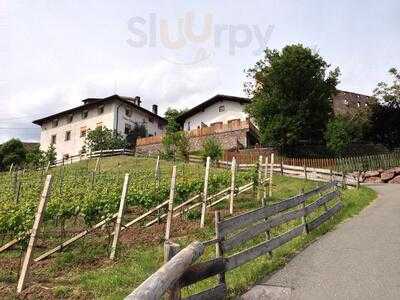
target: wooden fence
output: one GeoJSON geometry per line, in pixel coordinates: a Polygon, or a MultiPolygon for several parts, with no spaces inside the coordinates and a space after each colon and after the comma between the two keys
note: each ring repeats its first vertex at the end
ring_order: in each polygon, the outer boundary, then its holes
{"type": "MultiPolygon", "coordinates": [[[[338,198],[340,194],[337,183],[333,181],[310,191],[282,201],[268,205],[240,215],[223,220],[219,212],[215,212],[215,238],[210,241],[193,243],[178,253],[178,245],[173,245],[174,251],[165,251],[167,262],[129,295],[126,299],[134,300],[141,299],[158,299],[168,292],[168,299],[181,299],[180,293],[181,289],[213,276],[218,276],[218,285],[195,295],[190,296],[185,299],[225,299],[227,288],[225,273],[263,255],[272,255],[274,250],[296,238],[305,232],[307,234],[324,223],[337,213],[343,206],[338,198]],[[204,252],[205,247],[216,243],[215,258],[207,261],[195,264],[194,263],[204,252]],[[266,240],[254,246],[227,256],[227,252],[239,248],[249,241],[266,235],[266,240]],[[277,236],[272,236],[271,230],[286,223],[291,229],[277,236]],[[318,199],[310,203],[311,197],[319,195],[318,199]],[[320,207],[324,207],[322,214],[317,211],[320,207]]],[[[171,245],[167,245],[165,249],[171,249],[171,245]]]]}
{"type": "MultiPolygon", "coordinates": [[[[286,165],[311,168],[327,169],[331,169],[336,171],[349,173],[359,171],[363,172],[371,170],[386,169],[400,166],[400,151],[394,151],[389,153],[384,154],[357,156],[334,158],[290,158],[275,154],[275,162],[286,165]]],[[[259,154],[265,156],[270,154],[273,151],[269,148],[257,148],[253,149],[241,150],[237,152],[233,151],[227,151],[224,153],[223,160],[229,162],[234,156],[239,164],[253,164],[257,162],[259,154]]]]}

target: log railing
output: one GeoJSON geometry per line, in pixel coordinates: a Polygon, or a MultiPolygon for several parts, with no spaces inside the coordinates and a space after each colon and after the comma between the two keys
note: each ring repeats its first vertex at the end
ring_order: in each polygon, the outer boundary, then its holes
{"type": "MultiPolygon", "coordinates": [[[[214,276],[218,276],[218,284],[214,287],[186,298],[190,300],[199,299],[222,299],[226,297],[227,287],[225,273],[257,258],[263,255],[272,255],[273,251],[297,237],[316,229],[337,213],[344,206],[339,199],[340,193],[337,182],[333,181],[308,192],[300,194],[291,198],[256,209],[228,219],[222,219],[219,212],[215,212],[215,236],[213,240],[201,243],[197,242],[192,243],[177,254],[126,298],[129,299],[159,299],[168,291],[168,299],[181,299],[180,290],[185,287],[214,276]],[[205,246],[216,244],[216,257],[207,261],[194,264],[195,260],[203,254],[205,246]],[[233,251],[247,242],[264,236],[265,240],[256,245],[227,256],[226,253],[233,251]],[[271,236],[271,230],[289,222],[291,226],[289,230],[277,236],[271,236]],[[316,201],[311,199],[318,195],[316,201]]],[[[166,254],[167,259],[170,254],[166,254]]]]}

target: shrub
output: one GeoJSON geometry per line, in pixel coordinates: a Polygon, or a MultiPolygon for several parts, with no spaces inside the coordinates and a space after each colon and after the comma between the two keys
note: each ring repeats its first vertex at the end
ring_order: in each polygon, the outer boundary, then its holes
{"type": "Polygon", "coordinates": [[[210,157],[213,162],[215,162],[222,158],[223,150],[221,144],[214,138],[207,138],[203,143],[202,156],[204,160],[205,158],[210,157]]]}

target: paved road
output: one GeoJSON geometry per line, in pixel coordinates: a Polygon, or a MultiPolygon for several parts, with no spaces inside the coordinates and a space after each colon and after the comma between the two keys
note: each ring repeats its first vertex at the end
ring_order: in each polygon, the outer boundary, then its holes
{"type": "Polygon", "coordinates": [[[336,230],[328,233],[307,248],[283,268],[263,283],[254,287],[241,298],[246,299],[364,299],[400,299],[400,185],[371,186],[379,193],[379,198],[357,216],[339,225],[336,230]]]}

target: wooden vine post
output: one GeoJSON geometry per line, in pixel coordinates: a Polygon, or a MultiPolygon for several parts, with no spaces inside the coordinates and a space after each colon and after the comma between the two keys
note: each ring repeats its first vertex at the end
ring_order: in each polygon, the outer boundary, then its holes
{"type": "MultiPolygon", "coordinates": [[[[157,158],[155,170],[155,179],[156,189],[158,192],[160,185],[161,174],[160,171],[160,156],[157,157],[157,158]]],[[[157,211],[157,217],[158,221],[156,222],[160,223],[160,220],[161,212],[159,208],[157,211]]]]}
{"type": "Polygon", "coordinates": [[[271,153],[271,164],[270,168],[269,185],[269,195],[268,195],[271,199],[272,195],[272,191],[273,179],[274,161],[274,153],[271,153]]]}
{"type": "Polygon", "coordinates": [[[47,175],[44,186],[41,196],[34,222],[31,232],[28,246],[23,263],[17,287],[17,293],[20,294],[24,288],[25,284],[26,277],[28,273],[32,257],[33,249],[36,241],[36,237],[43,218],[44,211],[47,203],[49,192],[50,194],[50,188],[52,179],[52,175],[47,175]]]}
{"type": "Polygon", "coordinates": [[[47,163],[45,171],[46,174],[49,170],[50,166],[50,159],[47,163]]]}
{"type": "Polygon", "coordinates": [[[210,157],[207,157],[206,164],[205,175],[204,182],[204,186],[202,204],[201,213],[200,228],[203,228],[205,225],[206,207],[207,205],[208,189],[209,172],[210,166],[210,161],[211,161],[210,157]]]}
{"type": "Polygon", "coordinates": [[[96,161],[94,172],[96,172],[94,173],[98,172],[100,163],[100,156],[99,156],[96,161]]]}
{"type": "Polygon", "coordinates": [[[266,205],[267,194],[268,178],[268,170],[269,160],[268,156],[265,157],[264,174],[263,191],[262,207],[266,205]]]}
{"type": "Polygon", "coordinates": [[[231,167],[231,181],[230,196],[230,200],[229,211],[231,215],[233,214],[234,204],[235,189],[236,165],[236,158],[234,157],[232,158],[231,167]]]}
{"type": "MultiPolygon", "coordinates": [[[[179,244],[174,243],[170,241],[165,241],[164,244],[164,263],[166,263],[172,259],[180,250],[180,248],[179,244]]],[[[166,299],[169,300],[176,300],[181,299],[181,295],[180,291],[179,284],[176,284],[167,290],[166,295],[166,299]]]]}
{"type": "Polygon", "coordinates": [[[262,168],[263,156],[260,155],[259,157],[258,164],[257,163],[258,167],[257,188],[257,200],[258,202],[262,202],[261,192],[262,176],[262,168]]]}
{"type": "Polygon", "coordinates": [[[171,228],[173,213],[173,203],[175,191],[176,179],[176,166],[173,166],[171,181],[170,192],[168,206],[168,210],[165,235],[165,240],[169,241],[171,234],[171,228]]]}
{"type": "Polygon", "coordinates": [[[12,163],[9,170],[9,174],[11,175],[13,171],[14,165],[14,163],[12,163]]]}
{"type": "Polygon", "coordinates": [[[115,257],[115,255],[121,227],[122,220],[125,208],[125,205],[127,193],[129,182],[129,174],[125,174],[125,175],[122,192],[121,196],[119,209],[116,222],[115,225],[114,235],[111,249],[110,258],[112,261],[115,257]]]}

